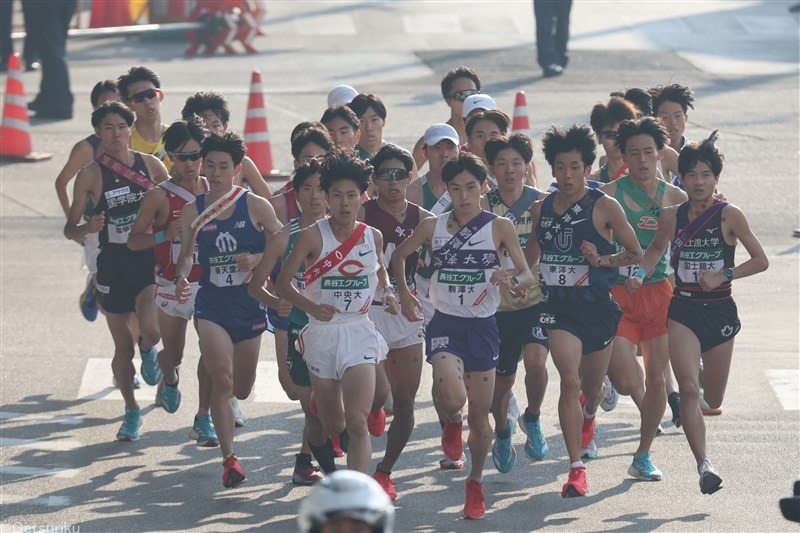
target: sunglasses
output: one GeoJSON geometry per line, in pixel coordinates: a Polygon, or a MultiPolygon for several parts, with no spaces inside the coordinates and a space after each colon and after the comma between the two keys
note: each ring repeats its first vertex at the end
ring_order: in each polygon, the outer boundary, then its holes
{"type": "Polygon", "coordinates": [[[169,154],[171,158],[175,161],[185,162],[186,161],[195,161],[199,160],[202,156],[201,151],[197,151],[189,152],[170,152],[169,154]]]}
{"type": "Polygon", "coordinates": [[[135,104],[137,104],[154,98],[159,97],[163,94],[161,90],[156,88],[150,88],[135,94],[130,97],[130,101],[135,104]]]}
{"type": "Polygon", "coordinates": [[[607,130],[605,131],[601,131],[600,133],[601,137],[607,140],[612,141],[616,139],[618,135],[618,131],[607,130]]]}
{"type": "Polygon", "coordinates": [[[375,178],[379,180],[402,180],[408,178],[408,173],[405,169],[395,168],[390,168],[386,169],[381,169],[375,173],[375,178]]]}
{"type": "Polygon", "coordinates": [[[470,96],[481,93],[480,91],[475,89],[468,89],[466,90],[456,91],[450,94],[450,99],[462,102],[466,100],[470,96]]]}

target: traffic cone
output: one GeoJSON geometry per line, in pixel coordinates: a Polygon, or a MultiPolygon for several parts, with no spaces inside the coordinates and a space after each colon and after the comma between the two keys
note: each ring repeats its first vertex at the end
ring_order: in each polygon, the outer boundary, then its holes
{"type": "Polygon", "coordinates": [[[251,86],[246,116],[245,131],[245,140],[247,147],[247,155],[251,158],[262,175],[269,175],[273,170],[267,117],[264,102],[264,97],[260,71],[252,71],[251,86]]]}
{"type": "Polygon", "coordinates": [[[527,135],[529,134],[530,126],[527,108],[526,96],[524,91],[520,91],[516,94],[512,125],[512,133],[523,133],[527,135]]]}
{"type": "Polygon", "coordinates": [[[92,0],[91,5],[90,28],[96,28],[115,27],[132,25],[130,4],[129,0],[116,0],[112,1],[102,0],[92,0]]]}
{"type": "Polygon", "coordinates": [[[22,80],[21,62],[19,54],[10,54],[8,64],[8,74],[3,109],[2,123],[0,127],[0,158],[31,162],[51,158],[53,154],[33,153],[30,134],[30,124],[28,116],[28,107],[22,80]]]}

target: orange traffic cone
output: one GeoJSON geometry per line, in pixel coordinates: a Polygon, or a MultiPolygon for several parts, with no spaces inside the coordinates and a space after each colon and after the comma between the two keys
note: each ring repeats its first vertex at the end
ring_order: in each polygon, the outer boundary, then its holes
{"type": "Polygon", "coordinates": [[[90,28],[97,28],[127,26],[132,24],[129,2],[128,0],[116,0],[112,1],[102,0],[92,0],[91,5],[90,28]]]}
{"type": "Polygon", "coordinates": [[[246,116],[245,133],[245,140],[247,147],[247,155],[251,158],[262,175],[266,175],[272,172],[272,160],[267,117],[264,102],[264,97],[260,71],[252,71],[251,86],[246,116]]]}
{"type": "Polygon", "coordinates": [[[30,134],[30,124],[28,116],[28,107],[22,80],[21,63],[19,54],[11,54],[8,60],[8,74],[4,101],[2,123],[0,127],[0,157],[24,161],[35,161],[52,158],[52,154],[33,153],[30,134]]]}
{"type": "Polygon", "coordinates": [[[530,129],[530,125],[527,108],[526,96],[524,91],[520,91],[516,94],[512,125],[512,132],[528,134],[530,129]]]}

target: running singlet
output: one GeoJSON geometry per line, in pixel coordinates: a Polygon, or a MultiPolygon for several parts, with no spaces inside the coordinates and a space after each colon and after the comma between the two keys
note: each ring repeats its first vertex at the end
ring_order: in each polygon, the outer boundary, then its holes
{"type": "MultiPolygon", "coordinates": [[[[500,290],[500,304],[497,311],[510,311],[524,309],[532,306],[541,301],[541,292],[538,281],[538,277],[535,271],[534,276],[534,284],[527,290],[527,297],[523,298],[516,297],[506,290],[500,290]]],[[[518,218],[513,219],[520,246],[524,251],[533,229],[532,220],[530,210],[532,203],[541,196],[541,192],[531,187],[525,189],[534,189],[537,193],[529,205],[518,218]]],[[[487,194],[487,199],[491,212],[500,216],[508,217],[511,207],[504,203],[497,189],[494,189],[487,194]]],[[[504,249],[500,264],[503,269],[513,269],[514,266],[508,254],[504,249]]]]}
{"type": "MultiPolygon", "coordinates": [[[[392,285],[396,287],[396,277],[392,274],[391,257],[396,247],[410,236],[419,223],[419,206],[410,202],[406,203],[405,221],[400,222],[393,216],[379,207],[376,200],[370,200],[363,204],[365,212],[364,222],[380,231],[383,236],[383,243],[384,261],[392,285]]],[[[405,279],[408,287],[413,295],[415,292],[414,274],[420,252],[416,251],[406,258],[405,279]]],[[[381,304],[382,296],[382,290],[375,294],[374,301],[381,304]]]]}
{"type": "Polygon", "coordinates": [[[539,222],[536,228],[536,235],[541,248],[540,269],[540,283],[544,299],[551,303],[588,303],[606,301],[610,300],[610,291],[617,274],[617,269],[612,267],[595,267],[590,265],[580,250],[581,243],[585,240],[596,245],[598,255],[609,255],[615,253],[615,246],[598,233],[593,224],[593,211],[596,200],[606,195],[601,190],[589,189],[583,198],[568,208],[563,215],[554,212],[553,203],[557,194],[551,195],[544,199],[539,222]]]}
{"type": "MultiPolygon", "coordinates": [[[[329,323],[343,320],[361,314],[367,314],[378,282],[377,277],[378,264],[373,233],[368,226],[363,234],[362,243],[356,244],[338,264],[306,286],[304,295],[314,303],[331,305],[338,310],[329,323]]],[[[341,244],[335,237],[330,227],[329,219],[325,218],[317,222],[322,238],[322,248],[319,256],[315,262],[326,257],[339,248],[341,244]]],[[[309,322],[318,323],[313,317],[309,317],[309,322]]]]}
{"type": "MultiPolygon", "coordinates": [[[[647,249],[653,241],[658,228],[658,221],[661,210],[660,206],[666,189],[666,182],[659,180],[656,195],[654,199],[647,198],[647,194],[633,183],[628,175],[617,179],[617,188],[614,196],[623,208],[628,222],[635,232],[638,242],[643,250],[647,249]],[[640,206],[640,210],[631,208],[631,200],[640,206]],[[641,203],[646,200],[645,205],[641,203]]],[[[665,253],[656,265],[651,275],[643,280],[644,284],[656,283],[667,279],[667,254],[665,253]]],[[[637,268],[638,264],[618,267],[618,274],[615,284],[624,284],[637,268]]]]}
{"type": "MultiPolygon", "coordinates": [[[[446,191],[442,196],[437,198],[430,187],[427,180],[427,175],[424,175],[419,178],[422,184],[423,198],[423,203],[422,207],[437,216],[452,210],[453,206],[449,195],[446,191]]],[[[419,264],[416,271],[417,275],[426,280],[430,279],[430,275],[429,268],[430,260],[427,253],[427,249],[423,248],[419,255],[420,260],[424,264],[419,264]]]]}
{"type": "MultiPolygon", "coordinates": [[[[484,215],[490,216],[492,220],[485,224],[454,252],[444,259],[444,264],[434,272],[431,279],[430,298],[436,310],[449,315],[470,318],[486,318],[494,315],[500,302],[499,288],[491,283],[490,279],[495,267],[500,265],[492,233],[493,219],[497,216],[483,210],[484,215]]],[[[432,240],[432,249],[434,254],[454,237],[447,231],[448,214],[438,217],[432,240]]]]}
{"type": "MultiPolygon", "coordinates": [[[[147,190],[136,183],[120,176],[104,165],[98,163],[101,172],[102,184],[102,193],[98,204],[95,209],[96,213],[104,212],[106,217],[104,226],[99,235],[99,241],[101,250],[108,244],[126,245],[134,220],[138,214],[141,202],[147,190]]],[[[134,162],[131,168],[149,180],[150,178],[146,165],[140,153],[133,152],[134,162]]]]}
{"type": "MultiPolygon", "coordinates": [[[[157,142],[149,142],[143,139],[134,126],[131,130],[130,141],[130,145],[132,150],[144,153],[151,154],[163,162],[169,172],[174,164],[167,154],[162,137],[157,142]]],[[[167,129],[167,125],[162,124],[162,134],[167,129]]]]}
{"type": "MultiPolygon", "coordinates": [[[[181,248],[181,236],[177,236],[171,241],[157,244],[152,248],[156,261],[155,274],[165,282],[173,282],[177,276],[176,264],[181,248]]],[[[163,225],[153,225],[153,233],[160,231],[166,231],[173,222],[181,217],[184,205],[195,200],[195,194],[169,180],[158,185],[165,193],[168,199],[169,207],[167,219],[163,225]]],[[[196,244],[192,262],[193,266],[187,278],[190,283],[198,282],[202,273],[202,269],[198,263],[198,249],[196,244]]],[[[206,191],[209,189],[205,177],[200,177],[206,191]]]]}
{"type": "MultiPolygon", "coordinates": [[[[91,147],[93,155],[95,159],[100,155],[101,151],[100,146],[101,142],[99,137],[95,134],[91,134],[84,139],[91,147]]],[[[88,199],[84,212],[84,216],[87,220],[92,217],[96,213],[94,204],[92,200],[88,199]]]]}
{"type": "Polygon", "coordinates": [[[301,210],[297,202],[295,190],[291,188],[283,193],[284,200],[286,205],[287,219],[292,220],[297,218],[301,216],[301,210]]]}
{"type": "MultiPolygon", "coordinates": [[[[725,299],[731,297],[731,283],[727,281],[712,291],[703,291],[698,282],[698,273],[703,270],[718,272],[725,268],[732,268],[734,264],[735,247],[725,243],[722,231],[722,214],[724,208],[718,211],[705,225],[679,252],[675,269],[675,283],[674,296],[682,298],[710,300],[725,299]]],[[[676,215],[676,235],[689,224],[688,213],[690,205],[686,202],[678,207],[676,215]]]]}
{"type": "MultiPolygon", "coordinates": [[[[265,245],[265,234],[252,225],[247,205],[247,199],[249,192],[245,192],[236,202],[233,214],[225,220],[217,218],[202,226],[197,234],[198,260],[203,269],[200,281],[200,287],[231,287],[247,285],[253,271],[240,271],[236,263],[235,256],[242,253],[257,254],[263,253],[265,245]]],[[[197,210],[201,214],[205,208],[207,193],[196,197],[197,210]]]]}
{"type": "MultiPolygon", "coordinates": [[[[299,219],[295,218],[290,221],[290,228],[286,251],[283,258],[285,262],[288,257],[293,247],[295,239],[301,230],[299,219]]],[[[298,308],[293,306],[287,318],[290,323],[299,327],[305,326],[308,322],[308,318],[307,314],[298,308]]],[[[305,264],[303,263],[299,267],[292,280],[294,287],[302,294],[305,289],[305,264]]]]}

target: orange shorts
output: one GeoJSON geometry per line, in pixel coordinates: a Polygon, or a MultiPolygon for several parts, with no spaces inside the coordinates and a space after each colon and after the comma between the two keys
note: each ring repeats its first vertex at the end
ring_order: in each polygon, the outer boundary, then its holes
{"type": "Polygon", "coordinates": [[[642,285],[634,294],[629,293],[623,285],[613,285],[611,292],[613,298],[622,310],[623,314],[618,326],[616,335],[628,339],[635,345],[667,334],[667,318],[669,306],[672,295],[672,287],[667,279],[656,283],[642,285]]]}

